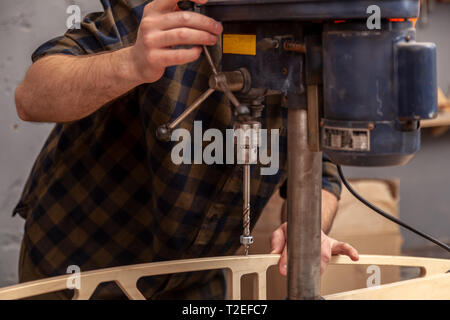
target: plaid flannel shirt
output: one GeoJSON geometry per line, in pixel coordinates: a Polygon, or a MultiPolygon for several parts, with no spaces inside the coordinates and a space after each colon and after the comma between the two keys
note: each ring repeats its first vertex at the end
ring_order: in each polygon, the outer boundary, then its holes
{"type": "MultiPolygon", "coordinates": [[[[187,65],[167,68],[162,78],[155,83],[141,85],[126,95],[111,102],[84,119],[70,123],[56,124],[35,163],[15,212],[26,219],[23,247],[26,259],[36,270],[36,278],[65,274],[69,265],[79,265],[82,271],[122,265],[209,256],[233,255],[240,246],[239,237],[242,232],[242,166],[220,164],[206,165],[174,164],[171,160],[171,150],[176,142],[160,142],[154,137],[157,127],[174,119],[207,88],[210,69],[203,55],[199,60],[187,65]]],[[[150,1],[136,0],[101,0],[105,12],[89,14],[84,20],[80,30],[70,30],[63,36],[44,43],[33,55],[33,61],[51,54],[84,55],[116,50],[134,44],[144,7],[150,1]]],[[[139,288],[147,298],[224,298],[224,283],[222,273],[214,271],[145,278],[139,282],[139,288]]],[[[286,109],[280,107],[279,97],[267,98],[261,121],[263,128],[280,128],[280,169],[276,175],[260,176],[259,165],[252,165],[251,183],[252,227],[272,194],[286,181],[286,109]]],[[[232,126],[229,104],[221,92],[215,92],[201,107],[182,123],[181,127],[192,130],[194,120],[202,122],[203,130],[216,127],[222,131],[232,126]]],[[[323,171],[323,187],[339,197],[340,187],[335,166],[325,159],[323,171]]],[[[114,287],[106,285],[102,290],[107,290],[105,297],[113,297],[114,287]]]]}

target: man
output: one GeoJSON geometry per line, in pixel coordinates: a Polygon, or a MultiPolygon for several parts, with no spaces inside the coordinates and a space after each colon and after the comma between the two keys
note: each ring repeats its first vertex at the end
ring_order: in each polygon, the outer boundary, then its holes
{"type": "MultiPolygon", "coordinates": [[[[62,274],[72,265],[78,265],[82,271],[113,266],[207,256],[232,255],[239,247],[239,236],[242,231],[242,167],[238,165],[175,165],[170,158],[173,142],[159,142],[155,136],[156,129],[182,112],[207,86],[210,71],[200,45],[214,46],[222,30],[221,24],[197,13],[177,11],[177,0],[102,0],[105,12],[87,15],[80,30],[69,30],[64,36],[47,42],[33,54],[33,63],[16,92],[17,110],[21,120],[56,123],[35,164],[15,212],[26,219],[19,269],[21,282],[62,274]],[[192,46],[175,49],[179,45],[192,46]]],[[[148,278],[139,282],[139,289],[149,299],[224,298],[223,273],[216,271],[148,278]]],[[[252,170],[252,216],[254,222],[270,197],[286,181],[286,112],[275,97],[267,99],[262,119],[263,128],[280,128],[280,171],[274,176],[261,176],[258,169],[252,170]]],[[[223,131],[231,124],[228,101],[221,93],[214,93],[195,114],[195,120],[202,121],[203,128],[217,128],[223,131]]],[[[323,229],[328,232],[336,211],[340,188],[335,168],[330,162],[324,162],[323,229]]],[[[322,234],[322,270],[333,254],[345,254],[356,260],[359,254],[350,245],[336,241],[322,234]]],[[[286,274],[286,224],[274,232],[271,239],[273,252],[283,254],[280,260],[280,273],[286,274]]],[[[96,298],[117,298],[114,285],[106,285],[95,293],[96,298]]],[[[181,125],[191,130],[192,116],[181,125]]],[[[67,293],[58,293],[49,297],[68,298],[67,293]]],[[[194,0],[201,4],[207,0],[194,0]]]]}

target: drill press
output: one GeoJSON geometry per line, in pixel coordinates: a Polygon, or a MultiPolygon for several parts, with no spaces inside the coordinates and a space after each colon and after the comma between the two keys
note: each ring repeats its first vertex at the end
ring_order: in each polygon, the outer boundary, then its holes
{"type": "MultiPolygon", "coordinates": [[[[282,94],[288,111],[288,293],[289,299],[318,299],[320,295],[321,217],[321,184],[322,150],[336,164],[359,166],[377,166],[400,165],[407,163],[420,146],[420,120],[436,117],[436,56],[434,44],[416,42],[412,19],[419,15],[419,2],[414,0],[210,0],[207,4],[196,8],[200,12],[222,22],[224,27],[220,70],[227,70],[218,72],[206,48],[205,53],[213,72],[209,82],[210,88],[173,123],[160,127],[157,134],[160,139],[170,139],[170,131],[215,90],[223,91],[234,107],[235,128],[258,131],[260,127],[258,120],[262,110],[264,97],[271,94],[282,94]],[[380,29],[369,29],[367,23],[369,6],[379,7],[380,29]]],[[[243,225],[244,231],[241,240],[247,251],[253,240],[250,235],[249,170],[255,145],[259,143],[256,134],[254,139],[249,138],[237,139],[238,149],[242,149],[241,162],[244,166],[243,188],[244,192],[243,225]]]]}

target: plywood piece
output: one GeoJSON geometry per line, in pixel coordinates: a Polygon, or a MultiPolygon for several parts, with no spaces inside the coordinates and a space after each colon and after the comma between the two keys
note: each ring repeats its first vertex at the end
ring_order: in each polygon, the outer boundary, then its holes
{"type": "MultiPolygon", "coordinates": [[[[110,268],[86,272],[80,274],[81,289],[77,290],[74,299],[79,300],[89,299],[100,283],[115,281],[129,299],[145,299],[136,286],[138,280],[143,277],[168,274],[219,269],[228,269],[229,294],[228,299],[241,299],[240,284],[241,277],[246,274],[256,274],[255,295],[257,299],[266,299],[266,272],[269,267],[278,263],[280,255],[274,254],[262,255],[218,257],[169,261],[110,268]]],[[[433,277],[441,275],[450,269],[450,260],[407,257],[385,256],[368,256],[361,255],[359,262],[353,262],[346,256],[334,256],[330,264],[353,265],[358,264],[388,266],[406,266],[419,267],[423,270],[422,274],[430,276],[430,283],[423,281],[416,282],[425,290],[442,290],[433,277]]],[[[67,280],[71,278],[73,274],[30,282],[0,289],[0,300],[11,299],[19,299],[67,289],[67,280]]],[[[442,283],[447,283],[448,279],[441,277],[442,283]]],[[[396,292],[404,292],[394,286],[396,292]]],[[[368,294],[363,291],[356,294],[368,294]]],[[[331,297],[348,297],[332,295],[331,297]]],[[[379,288],[383,288],[390,285],[384,285],[379,288]]]]}
{"type": "Polygon", "coordinates": [[[410,300],[450,300],[450,273],[446,273],[444,274],[437,274],[432,276],[397,282],[380,286],[351,291],[325,296],[324,298],[328,300],[410,300]]]}
{"type": "MultiPolygon", "coordinates": [[[[240,280],[243,275],[253,273],[257,274],[257,286],[255,293],[257,299],[265,299],[266,295],[266,272],[269,267],[278,263],[279,255],[254,255],[250,256],[235,256],[192,259],[169,261],[110,268],[86,272],[80,274],[80,278],[81,286],[79,290],[75,290],[74,300],[88,300],[100,283],[115,281],[124,293],[131,299],[145,299],[136,286],[138,280],[143,277],[188,272],[219,269],[227,269],[228,273],[229,293],[228,298],[233,299],[240,299],[240,280]]],[[[0,290],[0,300],[20,299],[24,298],[67,289],[66,285],[69,278],[74,276],[70,274],[47,279],[30,282],[9,287],[0,290]]]]}
{"type": "Polygon", "coordinates": [[[341,255],[333,257],[333,258],[330,264],[339,265],[367,265],[388,266],[419,267],[422,271],[422,276],[427,276],[444,273],[450,270],[450,259],[445,259],[423,258],[417,257],[395,256],[371,255],[360,255],[359,261],[354,262],[346,256],[341,255]]]}

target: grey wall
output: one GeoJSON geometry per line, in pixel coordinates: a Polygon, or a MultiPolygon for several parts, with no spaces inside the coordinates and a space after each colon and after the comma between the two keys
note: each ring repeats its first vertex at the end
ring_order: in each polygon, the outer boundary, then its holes
{"type": "Polygon", "coordinates": [[[42,43],[65,32],[67,15],[66,10],[69,4],[79,4],[83,12],[97,11],[101,8],[99,1],[85,0],[74,1],[52,0],[0,0],[0,106],[1,110],[0,117],[0,287],[17,282],[17,267],[18,255],[23,226],[23,221],[19,218],[11,218],[11,213],[20,195],[21,191],[35,158],[40,150],[52,126],[26,123],[21,121],[16,115],[14,101],[14,92],[15,88],[24,76],[26,70],[31,62],[30,57],[32,52],[42,43]]]}
{"type": "MultiPolygon", "coordinates": [[[[0,104],[1,108],[0,123],[0,287],[15,283],[17,279],[17,261],[23,226],[23,221],[19,218],[11,218],[11,212],[17,201],[30,169],[49,131],[52,126],[25,123],[19,120],[16,114],[14,104],[14,89],[23,77],[30,62],[30,55],[34,49],[47,40],[63,33],[67,16],[65,12],[68,4],[80,4],[83,13],[100,10],[99,1],[87,0],[0,0],[0,104]]],[[[448,206],[450,174],[447,163],[450,158],[449,135],[438,139],[426,139],[421,152],[408,167],[384,170],[374,169],[355,169],[347,170],[351,175],[368,176],[402,177],[401,206],[401,215],[408,221],[442,237],[450,236],[448,206]]],[[[419,38],[437,42],[439,46],[439,84],[446,91],[450,86],[450,43],[448,36],[450,29],[450,6],[441,5],[437,7],[430,25],[419,33],[419,38]]],[[[406,247],[424,244],[420,240],[406,234],[406,247]]]]}
{"type": "Polygon", "coordinates": [[[429,20],[428,24],[424,26],[422,25],[418,26],[417,33],[417,41],[432,42],[437,43],[438,78],[438,84],[449,97],[450,95],[450,20],[450,4],[436,3],[429,20]]]}

